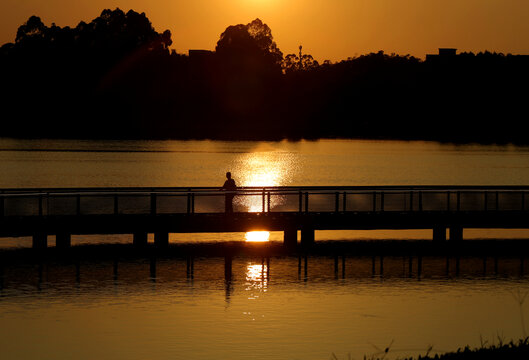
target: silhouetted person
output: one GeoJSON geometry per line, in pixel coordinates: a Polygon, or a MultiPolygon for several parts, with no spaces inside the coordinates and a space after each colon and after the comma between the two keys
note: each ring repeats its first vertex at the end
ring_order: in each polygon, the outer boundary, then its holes
{"type": "Polygon", "coordinates": [[[232,213],[233,211],[233,206],[232,202],[235,195],[233,192],[237,189],[235,182],[231,177],[231,172],[227,172],[226,175],[227,180],[225,182],[222,188],[222,190],[224,190],[230,192],[225,195],[225,212],[228,213],[232,213]]]}

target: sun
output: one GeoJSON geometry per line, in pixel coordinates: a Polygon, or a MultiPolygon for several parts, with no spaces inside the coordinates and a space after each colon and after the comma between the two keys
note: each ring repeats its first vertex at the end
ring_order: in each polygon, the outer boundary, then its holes
{"type": "Polygon", "coordinates": [[[269,241],[270,233],[267,231],[250,231],[252,232],[248,232],[245,234],[246,242],[267,242],[269,241]]]}

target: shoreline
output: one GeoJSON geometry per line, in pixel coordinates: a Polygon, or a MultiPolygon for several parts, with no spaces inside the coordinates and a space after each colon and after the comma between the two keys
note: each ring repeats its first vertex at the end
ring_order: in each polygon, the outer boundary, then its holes
{"type": "Polygon", "coordinates": [[[281,136],[277,137],[216,137],[212,137],[208,136],[204,137],[197,136],[177,137],[165,137],[161,136],[143,137],[125,137],[107,136],[95,137],[61,136],[57,137],[49,136],[40,137],[19,135],[15,134],[3,134],[0,139],[25,140],[75,141],[208,141],[231,142],[292,142],[300,142],[305,141],[309,142],[326,141],[391,141],[414,142],[432,142],[441,144],[464,145],[499,146],[529,146],[529,140],[525,141],[510,141],[503,139],[498,140],[473,138],[464,139],[456,138],[430,137],[414,137],[366,136],[349,137],[317,135],[313,136],[285,137],[281,136]]]}
{"type": "Polygon", "coordinates": [[[129,244],[89,244],[77,245],[63,249],[52,247],[43,249],[23,248],[6,248],[0,249],[0,264],[7,265],[28,262],[74,260],[84,260],[99,261],[120,259],[127,260],[152,258],[171,259],[194,257],[208,258],[213,257],[259,257],[264,258],[290,256],[310,257],[337,257],[341,256],[356,257],[455,257],[506,257],[520,259],[523,267],[524,258],[529,258],[529,239],[503,240],[486,240],[451,241],[437,242],[430,240],[332,240],[316,242],[313,246],[303,246],[299,245],[295,248],[288,248],[278,241],[273,241],[260,243],[239,241],[189,243],[171,243],[166,247],[161,248],[151,244],[140,247],[129,244]]]}

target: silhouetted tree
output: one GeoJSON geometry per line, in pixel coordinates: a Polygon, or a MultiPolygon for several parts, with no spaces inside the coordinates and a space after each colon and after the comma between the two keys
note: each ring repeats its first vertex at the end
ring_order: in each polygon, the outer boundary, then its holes
{"type": "Polygon", "coordinates": [[[230,26],[222,33],[216,47],[217,73],[214,90],[218,107],[219,114],[223,121],[223,126],[216,131],[226,135],[250,137],[265,133],[272,136],[276,131],[272,112],[276,109],[277,89],[281,80],[281,67],[283,56],[273,39],[271,29],[258,18],[246,25],[241,24],[230,26]]]}
{"type": "Polygon", "coordinates": [[[320,64],[309,54],[302,54],[302,45],[299,48],[299,55],[293,54],[288,54],[285,58],[283,62],[283,71],[286,73],[297,71],[304,71],[313,70],[317,68],[320,64]]]}
{"type": "Polygon", "coordinates": [[[273,72],[280,72],[283,55],[273,40],[271,29],[259,19],[256,19],[245,25],[240,24],[228,27],[221,35],[216,47],[216,52],[220,60],[227,66],[233,69],[238,69],[242,71],[273,72]]]}
{"type": "MultiPolygon", "coordinates": [[[[24,132],[29,136],[61,136],[71,134],[76,121],[82,123],[83,134],[76,132],[74,136],[127,136],[140,129],[138,115],[148,112],[131,105],[148,95],[143,92],[149,87],[145,82],[141,88],[139,82],[123,90],[124,78],[139,80],[146,72],[146,63],[168,75],[169,70],[157,67],[170,57],[168,48],[172,43],[170,30],[160,34],[156,32],[145,14],[131,10],[126,13],[119,9],[111,10],[107,9],[89,23],[82,22],[75,28],[66,27],[62,28],[53,24],[49,28],[36,16],[32,16],[18,29],[14,44],[2,47],[0,63],[5,76],[1,92],[6,94],[6,107],[18,108],[19,114],[31,121],[31,126],[10,123],[6,132],[24,132]],[[19,97],[13,94],[26,94],[19,97]],[[45,117],[49,120],[41,121],[45,117]]],[[[145,107],[152,108],[152,103],[145,107]]]]}
{"type": "Polygon", "coordinates": [[[359,56],[333,63],[326,61],[320,65],[311,55],[302,53],[283,56],[273,38],[271,29],[258,18],[249,23],[230,26],[222,33],[214,51],[196,51],[188,57],[169,50],[172,43],[170,30],[157,33],[144,13],[107,9],[90,22],[81,22],[75,27],[46,26],[38,16],[32,16],[19,27],[14,42],[0,46],[0,136],[124,138],[169,138],[290,139],[330,137],[422,139],[449,141],[509,142],[528,143],[524,130],[529,77],[529,57],[487,51],[435,57],[423,61],[408,55],[387,54],[382,51],[359,56]]]}

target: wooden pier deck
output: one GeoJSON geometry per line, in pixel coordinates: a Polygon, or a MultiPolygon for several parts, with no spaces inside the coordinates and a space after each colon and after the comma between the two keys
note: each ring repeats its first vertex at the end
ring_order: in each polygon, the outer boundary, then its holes
{"type": "Polygon", "coordinates": [[[311,245],[315,242],[314,230],[418,229],[433,229],[433,241],[447,241],[446,230],[449,229],[448,240],[457,241],[463,240],[463,228],[529,228],[529,186],[353,186],[349,187],[242,187],[232,193],[213,188],[89,188],[47,189],[0,189],[0,237],[32,236],[34,248],[45,248],[48,243],[48,235],[56,235],[57,247],[70,247],[72,235],[95,234],[133,234],[134,245],[145,246],[149,232],[155,234],[155,245],[162,248],[168,245],[169,233],[222,232],[242,232],[259,230],[284,231],[284,245],[294,248],[298,243],[298,231],[301,231],[301,245],[311,245]],[[233,194],[233,213],[225,213],[225,200],[233,194]]]}

